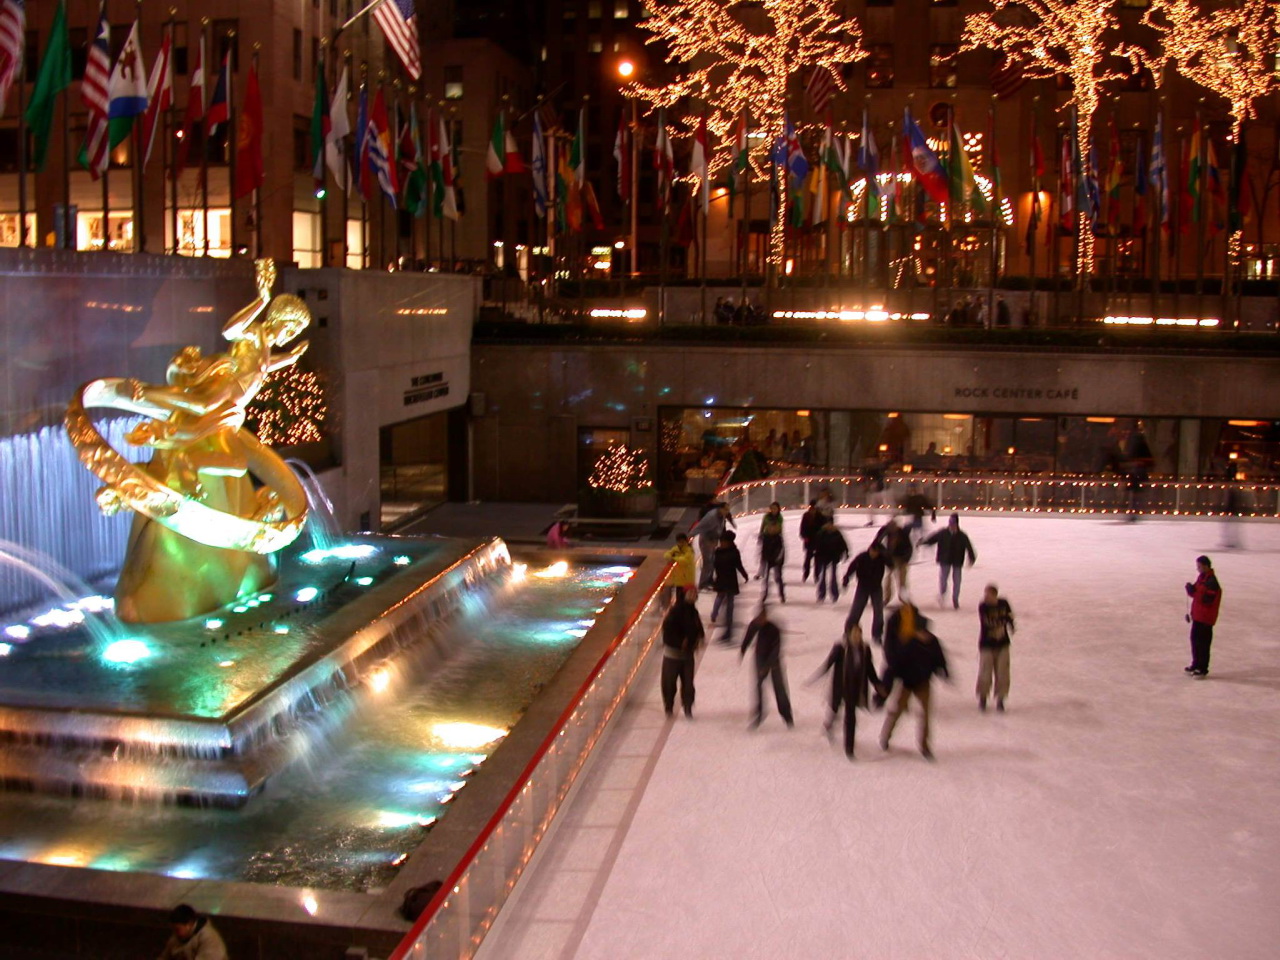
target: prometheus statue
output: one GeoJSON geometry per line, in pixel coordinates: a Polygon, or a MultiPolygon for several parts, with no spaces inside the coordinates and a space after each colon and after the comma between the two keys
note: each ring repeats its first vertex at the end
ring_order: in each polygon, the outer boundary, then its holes
{"type": "Polygon", "coordinates": [[[161,622],[190,618],[216,610],[239,597],[266,589],[277,579],[274,553],[296,539],[306,519],[307,503],[304,490],[283,460],[244,427],[247,408],[271,372],[294,364],[306,349],[305,341],[286,352],[273,352],[297,337],[311,321],[305,304],[293,295],[270,296],[277,272],[271,260],[256,261],[257,299],[235,314],[223,327],[222,336],[230,343],[225,352],[205,357],[197,346],[185,346],[170,361],[163,386],[122,378],[97,379],[84,385],[68,407],[64,425],[82,463],[105,483],[96,495],[100,508],[110,516],[124,507],[136,512],[116,590],[116,615],[125,622],[161,622]],[[96,407],[148,417],[128,434],[129,443],[156,451],[145,466],[130,462],[104,440],[86,411],[96,407]]]}

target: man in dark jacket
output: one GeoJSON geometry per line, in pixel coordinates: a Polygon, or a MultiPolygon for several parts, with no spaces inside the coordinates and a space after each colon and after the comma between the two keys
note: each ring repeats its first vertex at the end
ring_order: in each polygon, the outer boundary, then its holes
{"type": "Polygon", "coordinates": [[[839,594],[839,565],[849,554],[847,543],[843,535],[833,521],[827,520],[814,538],[814,552],[816,564],[815,572],[818,602],[823,602],[829,589],[832,603],[837,602],[839,594]]]}
{"type": "Polygon", "coordinates": [[[857,555],[849,565],[842,579],[842,584],[847,587],[851,578],[856,578],[856,586],[853,601],[844,626],[846,633],[854,624],[859,624],[867,603],[871,603],[873,616],[871,634],[874,643],[881,644],[883,634],[883,583],[885,575],[886,563],[882,547],[874,541],[867,550],[857,555]]]}
{"type": "Polygon", "coordinates": [[[170,924],[173,932],[160,955],[158,960],[227,960],[228,956],[224,942],[207,918],[198,914],[190,905],[183,903],[174,908],[170,915],[170,924]]]}
{"type": "Polygon", "coordinates": [[[935,672],[949,678],[945,655],[937,639],[928,629],[929,623],[911,603],[905,603],[890,617],[884,644],[886,667],[881,683],[892,687],[888,709],[880,739],[881,749],[887,751],[896,723],[913,696],[918,701],[921,709],[920,735],[919,742],[922,756],[929,760],[934,758],[929,744],[931,679],[935,672]]]}
{"type": "Polygon", "coordinates": [[[1207,677],[1214,626],[1218,617],[1222,591],[1209,557],[1202,555],[1196,559],[1198,577],[1194,583],[1185,583],[1185,589],[1192,602],[1188,617],[1191,624],[1190,639],[1192,651],[1192,662],[1184,671],[1200,680],[1207,677]]]}
{"type": "Polygon", "coordinates": [[[807,582],[810,575],[811,567],[814,556],[814,542],[817,534],[823,523],[823,518],[817,507],[818,503],[817,499],[811,499],[807,511],[801,516],[799,530],[804,552],[802,582],[807,582]]]}
{"type": "Polygon", "coordinates": [[[953,608],[958,609],[962,572],[966,554],[970,565],[976,562],[976,555],[969,537],[966,533],[960,530],[958,516],[952,513],[946,528],[936,531],[924,541],[925,545],[936,545],[936,559],[939,569],[939,586],[940,604],[945,606],[948,576],[951,580],[953,608]]]}
{"type": "Polygon", "coordinates": [[[701,619],[690,595],[692,590],[679,590],[663,622],[663,661],[661,677],[661,690],[666,716],[671,718],[673,714],[677,682],[680,686],[682,706],[686,717],[692,718],[692,707],[695,699],[694,676],[696,651],[703,641],[705,634],[701,619]]]}
{"type": "Polygon", "coordinates": [[[860,627],[856,624],[845,630],[843,639],[834,645],[827,659],[809,682],[815,682],[828,671],[832,672],[830,713],[823,726],[829,737],[837,714],[843,704],[845,712],[844,721],[844,749],[848,758],[853,760],[856,725],[856,710],[869,708],[869,687],[874,686],[878,694],[884,696],[880,679],[876,672],[871,651],[865,642],[860,627]]]}
{"type": "Polygon", "coordinates": [[[749,624],[740,649],[740,657],[744,657],[754,641],[755,646],[756,698],[752,728],[758,727],[763,720],[763,685],[766,679],[771,679],[778,711],[788,728],[794,726],[792,711],[786,679],[781,660],[781,632],[777,624],[768,618],[768,605],[762,604],[759,613],[749,624]]]}
{"type": "Polygon", "coordinates": [[[727,645],[733,642],[732,638],[735,600],[739,590],[738,575],[741,574],[744,582],[749,581],[749,576],[743,565],[740,553],[735,544],[735,535],[727,530],[721,538],[719,547],[715,551],[712,564],[713,572],[712,585],[716,595],[711,614],[711,623],[715,624],[722,608],[725,613],[724,632],[719,642],[727,645]]]}
{"type": "Polygon", "coordinates": [[[893,599],[893,582],[896,577],[900,600],[905,598],[906,586],[910,563],[913,553],[913,547],[908,531],[895,518],[888,521],[877,533],[874,542],[882,547],[891,570],[885,581],[884,598],[886,603],[893,599]]]}
{"type": "Polygon", "coordinates": [[[1010,651],[1011,633],[1016,629],[1010,604],[998,594],[998,588],[992,583],[985,588],[983,601],[978,608],[980,627],[979,649],[980,659],[977,688],[980,709],[985,711],[990,690],[994,679],[997,710],[1003,712],[1005,708],[1004,701],[1008,694],[1010,685],[1010,651]]]}

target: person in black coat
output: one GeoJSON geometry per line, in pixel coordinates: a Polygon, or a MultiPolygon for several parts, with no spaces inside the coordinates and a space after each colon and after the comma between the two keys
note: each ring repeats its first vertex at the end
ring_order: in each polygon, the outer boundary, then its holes
{"type": "Polygon", "coordinates": [[[881,749],[887,751],[896,723],[913,696],[919,702],[921,713],[919,744],[922,756],[929,760],[934,759],[929,743],[930,723],[931,680],[935,672],[950,679],[945,655],[937,639],[929,629],[929,623],[911,603],[904,603],[890,618],[884,644],[886,668],[882,676],[882,684],[891,687],[888,710],[880,738],[881,749]]]}
{"type": "Polygon", "coordinates": [[[814,540],[814,552],[816,564],[815,573],[818,603],[825,599],[829,588],[832,603],[837,602],[839,594],[839,564],[850,555],[846,540],[833,521],[827,521],[818,532],[814,540]]]}
{"type": "Polygon", "coordinates": [[[1010,676],[1009,672],[1011,635],[1015,628],[1014,616],[1010,605],[1006,599],[1000,597],[996,585],[990,584],[985,588],[983,601],[978,608],[980,629],[979,644],[980,663],[976,690],[981,710],[986,710],[988,696],[994,680],[997,710],[1003,712],[1010,685],[1010,676]]]}
{"type": "Polygon", "coordinates": [[[823,724],[829,738],[837,715],[843,704],[844,710],[844,749],[848,758],[853,760],[856,725],[856,710],[870,708],[869,688],[874,687],[878,695],[883,699],[884,693],[874,665],[872,652],[865,642],[860,626],[855,624],[845,630],[842,640],[834,645],[827,659],[809,682],[815,682],[828,672],[832,672],[832,683],[829,716],[823,724]]]}
{"type": "Polygon", "coordinates": [[[663,661],[661,677],[661,690],[666,716],[671,717],[673,713],[677,684],[680,688],[682,706],[686,717],[691,718],[695,695],[694,680],[695,654],[705,637],[704,627],[691,595],[693,589],[681,589],[676,592],[674,601],[663,620],[663,661]]]}
{"type": "Polygon", "coordinates": [[[811,567],[814,557],[814,543],[816,536],[822,525],[824,519],[817,508],[818,504],[817,499],[811,499],[807,511],[801,516],[799,530],[804,552],[802,582],[807,582],[810,575],[811,567]]]}
{"type": "Polygon", "coordinates": [[[897,578],[899,597],[904,600],[909,567],[913,552],[913,547],[908,531],[895,519],[890,519],[878,532],[873,542],[881,546],[891,569],[885,580],[884,595],[885,603],[893,600],[893,580],[897,578]]]}
{"type": "Polygon", "coordinates": [[[953,607],[958,610],[962,572],[966,554],[970,565],[976,562],[976,555],[969,537],[959,527],[959,520],[957,514],[952,514],[949,518],[947,527],[936,531],[922,542],[926,545],[936,545],[936,559],[939,569],[939,586],[940,604],[945,604],[948,576],[951,580],[953,607]]]}
{"type": "Polygon", "coordinates": [[[713,569],[712,586],[716,594],[711,614],[711,623],[715,624],[722,608],[725,610],[724,632],[719,642],[727,645],[732,643],[735,598],[739,592],[738,574],[741,574],[744,583],[750,580],[749,575],[743,565],[740,553],[735,544],[735,535],[727,530],[722,537],[713,557],[713,569]]]}
{"type": "Polygon", "coordinates": [[[874,541],[867,550],[857,555],[849,565],[842,579],[842,585],[847,587],[851,578],[856,578],[856,586],[853,601],[844,626],[846,632],[855,624],[860,625],[860,620],[868,602],[871,603],[873,615],[871,633],[874,643],[881,644],[883,634],[883,584],[886,568],[886,561],[882,547],[874,541]]]}
{"type": "Polygon", "coordinates": [[[787,727],[794,727],[794,722],[786,679],[781,660],[781,630],[769,617],[767,604],[762,604],[758,614],[748,625],[740,651],[740,657],[744,657],[748,649],[755,643],[756,692],[754,717],[751,725],[753,729],[759,726],[763,718],[763,685],[766,679],[771,679],[778,710],[787,727]]]}

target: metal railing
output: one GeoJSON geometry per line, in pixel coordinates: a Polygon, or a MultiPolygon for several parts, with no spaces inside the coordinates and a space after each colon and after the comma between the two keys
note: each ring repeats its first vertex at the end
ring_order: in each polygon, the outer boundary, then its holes
{"type": "MultiPolygon", "coordinates": [[[[1228,517],[1280,517],[1280,485],[1220,482],[1156,480],[1143,484],[1136,494],[1136,507],[1125,479],[1069,477],[1046,475],[1008,476],[959,476],[910,473],[887,476],[882,506],[896,506],[909,493],[921,493],[937,511],[1000,511],[1075,514],[1138,514],[1154,516],[1228,517]]],[[[872,494],[862,478],[843,474],[771,478],[727,485],[718,492],[717,499],[727,502],[734,516],[764,510],[774,500],[784,508],[804,506],[824,489],[829,489],[837,505],[849,508],[873,508],[872,494]]]]}
{"type": "Polygon", "coordinates": [[[664,610],[662,599],[665,574],[655,584],[592,670],[483,830],[388,960],[412,960],[473,957],[552,821],[603,730],[630,689],[630,685],[660,629],[664,610]]]}

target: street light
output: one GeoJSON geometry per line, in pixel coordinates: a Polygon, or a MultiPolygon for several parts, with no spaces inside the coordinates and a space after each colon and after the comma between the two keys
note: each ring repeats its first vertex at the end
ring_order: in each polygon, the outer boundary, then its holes
{"type": "MultiPolygon", "coordinates": [[[[637,214],[638,198],[638,112],[636,97],[628,97],[630,104],[631,153],[630,160],[630,196],[629,200],[630,216],[630,262],[632,278],[639,278],[638,246],[638,218],[637,214]]],[[[636,73],[636,64],[628,58],[619,61],[616,68],[619,78],[628,82],[636,73]]]]}

